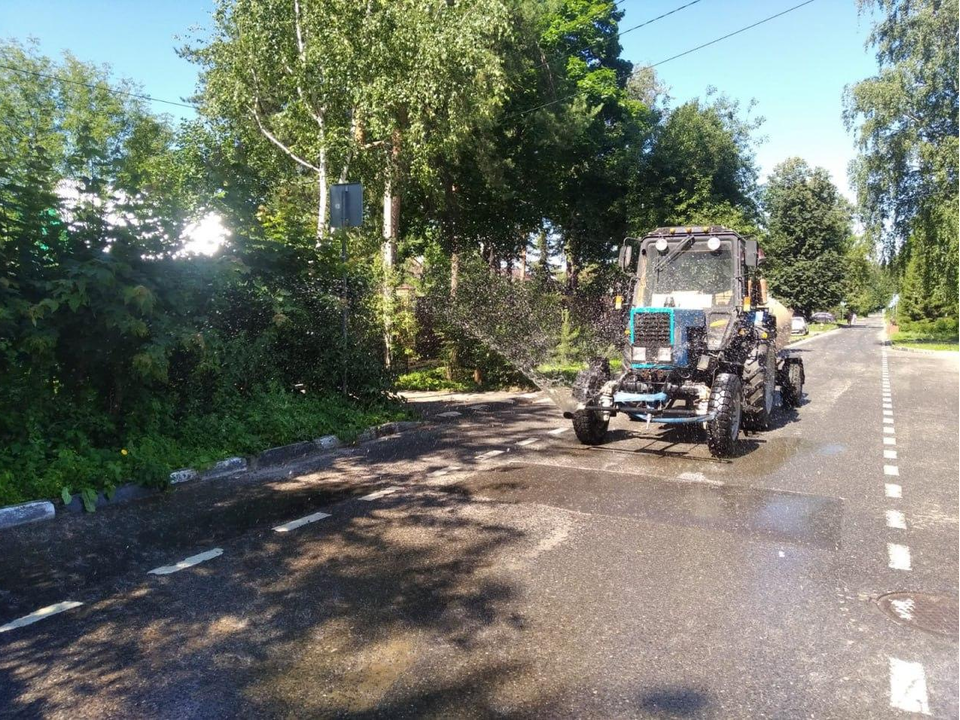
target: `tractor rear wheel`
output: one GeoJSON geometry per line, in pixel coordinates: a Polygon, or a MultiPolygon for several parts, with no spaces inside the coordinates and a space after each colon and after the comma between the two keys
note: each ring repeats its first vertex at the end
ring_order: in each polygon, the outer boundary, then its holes
{"type": "Polygon", "coordinates": [[[773,345],[766,343],[760,343],[752,351],[744,364],[743,373],[743,425],[746,430],[763,430],[769,426],[774,406],[776,381],[776,351],[773,345]]]}
{"type": "Polygon", "coordinates": [[[804,374],[802,365],[796,362],[791,362],[787,368],[785,381],[781,386],[781,397],[783,406],[787,408],[794,408],[799,407],[802,398],[804,374]]]}
{"type": "Polygon", "coordinates": [[[582,444],[591,445],[598,445],[602,443],[605,437],[609,424],[609,420],[603,420],[601,412],[589,410],[578,410],[574,413],[573,420],[573,428],[578,439],[582,444]]]}
{"type": "Polygon", "coordinates": [[[742,417],[742,386],[739,377],[732,373],[720,373],[715,377],[709,402],[709,412],[715,417],[706,423],[709,451],[716,457],[725,457],[731,455],[736,448],[742,417]]]}

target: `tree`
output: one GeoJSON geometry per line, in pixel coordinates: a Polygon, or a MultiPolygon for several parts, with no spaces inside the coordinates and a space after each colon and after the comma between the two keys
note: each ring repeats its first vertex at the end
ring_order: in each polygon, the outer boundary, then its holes
{"type": "Polygon", "coordinates": [[[763,192],[763,203],[769,235],[764,247],[767,258],[766,274],[769,279],[772,294],[802,315],[833,307],[845,298],[846,268],[845,257],[851,232],[852,210],[831,181],[828,172],[822,168],[813,169],[801,158],[791,158],[776,166],[763,192]]]}

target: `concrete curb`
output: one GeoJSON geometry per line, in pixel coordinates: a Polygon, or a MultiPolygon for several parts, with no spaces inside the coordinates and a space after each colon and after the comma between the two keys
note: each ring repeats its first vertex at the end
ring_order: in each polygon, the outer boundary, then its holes
{"type": "MultiPolygon", "coordinates": [[[[343,446],[342,442],[336,435],[327,435],[315,439],[267,449],[258,454],[253,460],[237,456],[224,459],[202,472],[192,468],[182,468],[169,474],[170,486],[200,480],[212,480],[235,476],[251,470],[280,466],[292,461],[331,451],[343,446]]],[[[30,523],[54,519],[57,509],[51,501],[35,501],[0,508],[0,530],[30,523]]],[[[162,489],[145,487],[132,483],[127,483],[117,488],[109,499],[101,491],[97,494],[96,507],[118,504],[159,494],[162,489]]],[[[364,430],[357,439],[357,443],[367,442],[425,425],[424,421],[400,421],[381,424],[364,430]]],[[[84,510],[81,498],[77,493],[70,503],[62,506],[62,511],[79,513],[84,510]]]]}
{"type": "Polygon", "coordinates": [[[0,508],[0,529],[51,519],[56,515],[53,503],[49,501],[34,501],[0,508]]]}

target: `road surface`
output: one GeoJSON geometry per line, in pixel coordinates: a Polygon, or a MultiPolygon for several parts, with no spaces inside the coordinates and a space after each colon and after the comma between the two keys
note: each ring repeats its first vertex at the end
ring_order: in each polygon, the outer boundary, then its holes
{"type": "Polygon", "coordinates": [[[761,718],[957,717],[958,370],[956,356],[940,357],[887,349],[876,320],[801,344],[807,371],[806,399],[798,411],[779,411],[773,429],[746,437],[738,458],[712,460],[699,437],[616,419],[605,446],[583,448],[549,401],[501,393],[482,401],[455,398],[422,403],[432,423],[425,428],[260,475],[184,486],[169,495],[0,533],[0,714],[5,717],[126,718],[340,717],[761,718]]]}

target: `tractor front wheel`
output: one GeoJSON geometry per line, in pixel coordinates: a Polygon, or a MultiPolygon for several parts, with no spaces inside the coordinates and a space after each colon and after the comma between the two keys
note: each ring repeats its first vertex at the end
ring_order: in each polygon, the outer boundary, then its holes
{"type": "Polygon", "coordinates": [[[716,457],[727,457],[733,453],[737,444],[742,416],[742,385],[738,375],[730,373],[721,373],[716,376],[711,391],[708,411],[714,416],[706,425],[709,451],[716,457]]]}
{"type": "Polygon", "coordinates": [[[744,365],[743,372],[743,427],[749,430],[766,430],[770,423],[774,405],[776,378],[776,350],[772,344],[760,343],[754,348],[744,365]]]}
{"type": "Polygon", "coordinates": [[[609,424],[609,420],[603,420],[601,412],[588,410],[578,410],[574,413],[573,420],[573,428],[578,439],[582,444],[591,445],[598,445],[602,443],[605,437],[609,424]]]}
{"type": "Polygon", "coordinates": [[[786,370],[786,377],[781,386],[781,397],[783,406],[787,408],[795,408],[800,406],[802,400],[804,373],[802,365],[796,362],[791,362],[786,370]]]}

